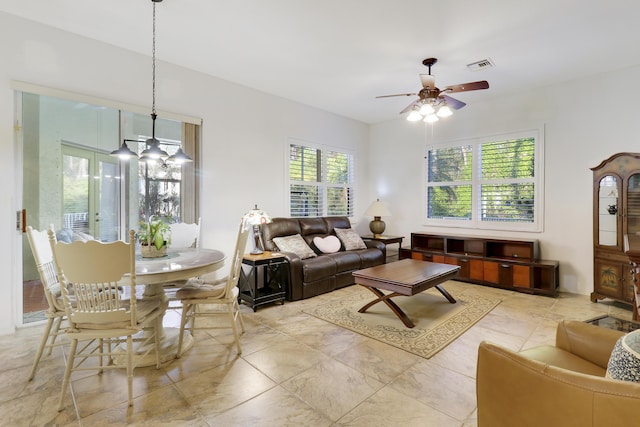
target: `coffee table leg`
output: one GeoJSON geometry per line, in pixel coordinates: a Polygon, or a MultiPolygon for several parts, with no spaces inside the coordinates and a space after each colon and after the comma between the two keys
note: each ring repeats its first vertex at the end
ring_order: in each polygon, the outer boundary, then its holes
{"type": "Polygon", "coordinates": [[[452,304],[458,302],[440,285],[435,285],[436,289],[452,304]]]}
{"type": "Polygon", "coordinates": [[[401,295],[397,293],[391,293],[386,295],[382,292],[376,288],[371,287],[367,286],[362,286],[368,289],[375,294],[378,298],[368,303],[358,310],[358,312],[363,313],[369,308],[374,305],[380,302],[384,302],[403,323],[407,327],[412,329],[415,325],[409,318],[403,310],[393,301],[390,298],[401,295]]]}

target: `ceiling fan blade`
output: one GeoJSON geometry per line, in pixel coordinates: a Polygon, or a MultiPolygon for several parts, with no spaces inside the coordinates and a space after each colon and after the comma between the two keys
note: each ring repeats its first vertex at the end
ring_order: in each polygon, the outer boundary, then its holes
{"type": "Polygon", "coordinates": [[[394,94],[390,95],[376,96],[376,98],[385,98],[390,97],[407,96],[417,96],[417,93],[406,93],[402,94],[394,94]]]}
{"type": "Polygon", "coordinates": [[[419,101],[419,99],[414,101],[410,104],[404,109],[398,114],[403,114],[413,109],[414,105],[419,101]]]}
{"type": "Polygon", "coordinates": [[[426,88],[435,89],[435,76],[428,74],[420,74],[420,77],[423,88],[426,88]]]}
{"type": "Polygon", "coordinates": [[[449,96],[445,95],[440,96],[444,99],[448,106],[456,110],[460,109],[466,105],[467,104],[463,102],[449,96]]]}
{"type": "Polygon", "coordinates": [[[489,83],[486,81],[479,81],[475,82],[472,82],[461,84],[449,86],[443,89],[442,92],[454,93],[459,92],[487,89],[489,88],[489,83]]]}

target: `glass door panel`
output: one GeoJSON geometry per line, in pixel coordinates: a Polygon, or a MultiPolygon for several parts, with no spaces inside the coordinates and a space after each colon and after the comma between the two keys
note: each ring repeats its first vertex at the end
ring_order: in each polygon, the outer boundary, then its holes
{"type": "Polygon", "coordinates": [[[119,236],[119,207],[120,193],[118,164],[116,159],[105,154],[79,148],[64,146],[63,154],[63,227],[77,233],[83,233],[101,241],[107,242],[118,240],[119,236]]]}
{"type": "Polygon", "coordinates": [[[619,215],[620,215],[618,202],[619,198],[619,180],[614,176],[609,175],[603,177],[600,181],[598,196],[598,244],[604,246],[618,246],[618,239],[619,215]]]}
{"type": "Polygon", "coordinates": [[[628,177],[625,212],[626,216],[625,245],[628,245],[627,248],[640,248],[640,174],[634,174],[628,177]]]}

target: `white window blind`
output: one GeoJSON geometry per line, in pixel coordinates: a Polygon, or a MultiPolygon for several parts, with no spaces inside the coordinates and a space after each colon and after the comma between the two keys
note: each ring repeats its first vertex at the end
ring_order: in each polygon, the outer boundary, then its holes
{"type": "Polygon", "coordinates": [[[426,170],[427,170],[426,219],[430,225],[454,226],[532,231],[540,231],[542,223],[541,213],[542,209],[542,142],[537,130],[525,132],[440,145],[428,150],[426,170]]]}
{"type": "Polygon", "coordinates": [[[353,216],[354,208],[354,160],[352,154],[331,149],[326,149],[296,144],[289,144],[289,159],[290,217],[339,216],[353,216]]]}

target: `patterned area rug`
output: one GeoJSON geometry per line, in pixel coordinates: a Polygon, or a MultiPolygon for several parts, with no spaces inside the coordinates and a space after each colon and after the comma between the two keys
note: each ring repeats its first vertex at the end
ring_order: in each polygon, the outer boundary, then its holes
{"type": "MultiPolygon", "coordinates": [[[[305,310],[309,314],[360,334],[402,349],[425,358],[430,358],[449,344],[477,322],[501,302],[497,299],[489,299],[469,294],[453,294],[458,303],[451,304],[435,289],[430,289],[420,294],[409,297],[400,296],[392,298],[407,314],[414,324],[415,328],[407,328],[395,314],[382,302],[371,307],[364,313],[358,313],[358,309],[376,297],[371,292],[359,286],[358,292],[351,296],[305,310]]],[[[442,286],[447,289],[446,281],[442,286]]]]}

